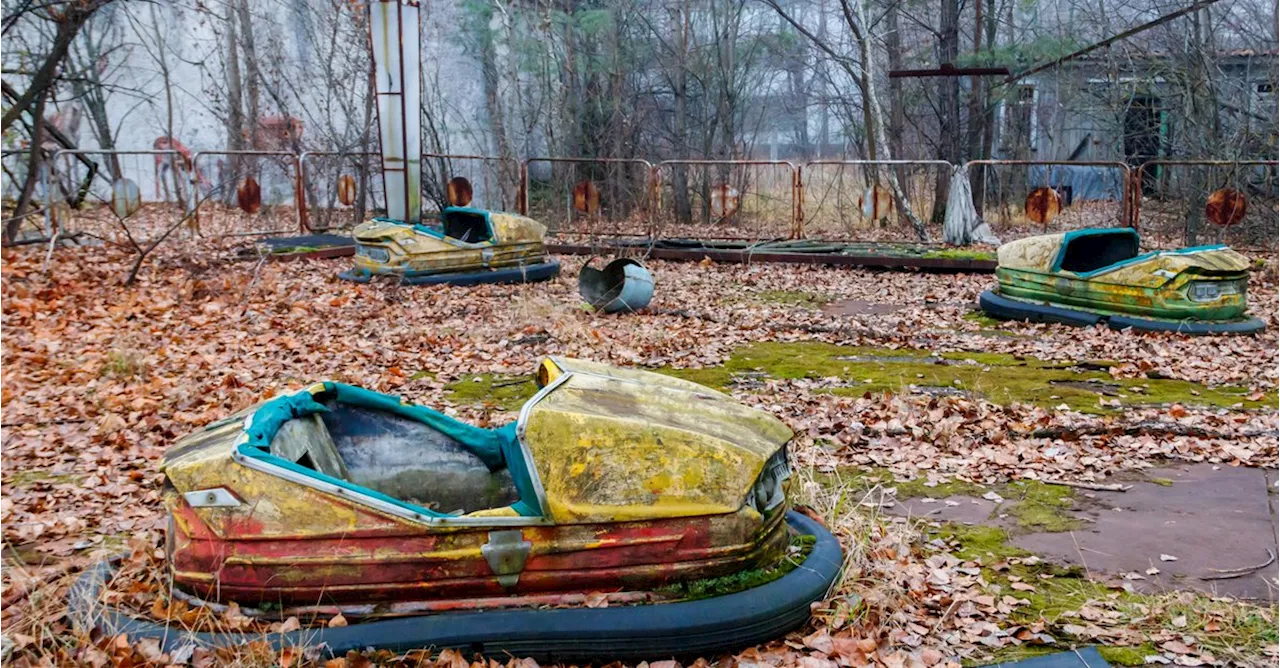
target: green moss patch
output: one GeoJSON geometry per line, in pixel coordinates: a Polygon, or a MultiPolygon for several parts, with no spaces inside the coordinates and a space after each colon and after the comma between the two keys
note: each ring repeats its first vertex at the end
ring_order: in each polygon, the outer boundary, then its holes
{"type": "MultiPolygon", "coordinates": [[[[957,558],[980,563],[988,593],[998,596],[1008,595],[1026,602],[1010,612],[1010,622],[1022,624],[1045,622],[1059,639],[1069,644],[1073,637],[1060,630],[1063,625],[1084,623],[1072,615],[1087,605],[1115,610],[1134,629],[1174,631],[1181,628],[1192,630],[1202,648],[1220,656],[1262,656],[1264,648],[1277,642],[1276,607],[1214,599],[1206,595],[1186,592],[1174,595],[1131,593],[1088,579],[1082,568],[1064,567],[1035,558],[1030,552],[1008,545],[1008,532],[992,527],[945,524],[931,533],[931,538],[940,538],[957,558]],[[1210,621],[1218,630],[1205,630],[1210,621]]],[[[1137,646],[1099,647],[1099,651],[1113,665],[1143,665],[1145,656],[1161,653],[1149,643],[1137,646]]],[[[1005,649],[976,661],[969,665],[979,665],[1014,658],[1005,649]]]]}
{"type": "MultiPolygon", "coordinates": [[[[923,477],[907,481],[895,480],[887,469],[866,470],[851,468],[843,468],[836,472],[815,474],[814,479],[828,488],[838,489],[844,484],[853,483],[868,488],[878,485],[887,488],[895,488],[897,499],[926,498],[941,499],[960,496],[980,497],[989,492],[995,492],[1006,500],[993,512],[992,523],[997,523],[996,513],[1009,517],[1018,533],[1071,531],[1080,528],[1082,522],[1068,513],[1074,506],[1075,490],[1069,487],[1030,480],[1016,481],[1001,485],[984,486],[961,480],[938,481],[933,484],[923,477]]],[[[997,528],[990,528],[993,533],[986,534],[987,542],[1006,540],[1005,531],[997,528]]]]}
{"type": "Polygon", "coordinates": [[[1082,525],[1081,521],[1067,514],[1067,510],[1072,509],[1074,492],[1070,487],[1043,483],[1036,481],[1018,481],[1005,486],[999,491],[1011,505],[1002,507],[1003,511],[1015,519],[1019,528],[1029,532],[1058,532],[1076,530],[1082,525]]]}
{"type": "Polygon", "coordinates": [[[537,392],[537,387],[533,376],[511,376],[495,374],[475,374],[465,376],[445,386],[448,400],[463,404],[483,405],[511,412],[519,410],[521,406],[537,392]]]}
{"type": "Polygon", "coordinates": [[[1180,404],[1222,407],[1264,408],[1275,405],[1278,397],[1274,391],[1257,400],[1250,400],[1247,388],[1228,386],[1212,388],[1186,381],[1162,379],[1114,379],[1104,370],[1110,363],[1102,360],[1082,365],[995,353],[953,352],[935,356],[924,350],[841,346],[818,342],[764,342],[741,347],[722,366],[699,369],[663,369],[665,373],[722,389],[745,377],[768,377],[781,379],[836,378],[848,384],[831,390],[835,394],[858,396],[868,392],[902,392],[913,386],[922,391],[943,394],[966,393],[1005,405],[1016,401],[1052,408],[1065,404],[1069,409],[1089,413],[1107,413],[1128,406],[1180,404]]]}
{"type": "Polygon", "coordinates": [[[996,261],[997,257],[995,251],[989,250],[980,250],[956,247],[958,248],[950,248],[931,250],[924,253],[920,256],[925,258],[954,259],[981,260],[996,261]]]}
{"type": "Polygon", "coordinates": [[[972,659],[966,660],[961,664],[967,668],[991,665],[1000,665],[1011,664],[1024,660],[1057,653],[1064,650],[1060,647],[1037,645],[1011,645],[978,659],[972,659]]]}
{"type": "Polygon", "coordinates": [[[76,484],[84,479],[84,475],[70,474],[63,474],[41,469],[30,469],[28,470],[16,470],[11,473],[8,479],[8,484],[17,487],[25,487],[38,483],[61,484],[76,484]]]}
{"type": "Polygon", "coordinates": [[[999,319],[990,317],[980,310],[974,310],[965,314],[961,319],[976,323],[982,327],[975,332],[968,332],[978,334],[983,336],[1009,338],[1032,338],[1027,335],[1009,331],[1002,327],[1007,323],[999,319]]]}
{"type": "Polygon", "coordinates": [[[940,499],[955,496],[981,496],[988,488],[969,482],[955,479],[930,485],[926,478],[918,478],[908,481],[895,480],[892,474],[886,469],[877,469],[867,470],[852,468],[841,468],[837,474],[814,473],[814,479],[827,486],[838,486],[840,482],[860,484],[868,488],[876,485],[896,489],[896,495],[898,499],[919,498],[929,498],[940,499]]]}
{"type": "Polygon", "coordinates": [[[1107,662],[1114,666],[1146,666],[1145,657],[1161,653],[1154,645],[1149,643],[1135,647],[1126,646],[1104,647],[1098,647],[1098,651],[1107,662]]]}

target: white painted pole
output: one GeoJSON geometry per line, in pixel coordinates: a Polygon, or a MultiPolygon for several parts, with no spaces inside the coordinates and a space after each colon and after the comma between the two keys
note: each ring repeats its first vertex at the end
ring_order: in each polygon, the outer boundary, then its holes
{"type": "Polygon", "coordinates": [[[413,224],[421,221],[421,144],[420,115],[419,8],[417,0],[373,0],[370,4],[370,21],[382,162],[389,218],[413,224]]]}

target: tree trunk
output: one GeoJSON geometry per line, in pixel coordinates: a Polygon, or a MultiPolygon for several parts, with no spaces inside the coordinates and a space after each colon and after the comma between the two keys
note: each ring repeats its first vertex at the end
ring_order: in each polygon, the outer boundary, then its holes
{"type": "MultiPolygon", "coordinates": [[[[228,8],[226,23],[228,29],[227,42],[227,59],[226,74],[228,109],[226,121],[227,145],[231,151],[244,150],[246,143],[246,128],[244,115],[243,86],[239,53],[239,43],[236,14],[228,8]]],[[[242,157],[234,154],[226,157],[227,174],[217,174],[214,182],[216,187],[225,187],[222,196],[224,203],[231,207],[235,201],[235,187],[226,188],[224,183],[233,182],[242,171],[242,157]]]]}
{"type": "MultiPolygon", "coordinates": [[[[939,111],[939,132],[938,157],[954,164],[960,160],[959,149],[959,80],[955,77],[942,77],[939,83],[940,94],[939,111]]],[[[954,63],[959,53],[959,0],[941,0],[941,16],[939,50],[938,56],[940,65],[954,63]]],[[[936,181],[934,202],[931,220],[936,223],[941,221],[944,215],[949,186],[949,175],[939,174],[936,181]]]]}
{"type": "MultiPolygon", "coordinates": [[[[675,82],[673,88],[674,116],[673,121],[673,130],[676,158],[688,159],[687,115],[688,79],[687,75],[689,38],[688,29],[688,0],[682,0],[682,4],[672,18],[673,33],[679,34],[675,82]]],[[[681,223],[689,223],[692,219],[692,210],[686,165],[676,165],[673,169],[673,192],[676,220],[681,223]]]]}
{"type": "Polygon", "coordinates": [[[35,103],[46,98],[46,92],[56,84],[58,68],[65,59],[71,44],[82,27],[101,3],[97,2],[89,2],[83,7],[74,4],[70,5],[57,23],[57,27],[49,53],[40,67],[33,75],[27,88],[11,105],[4,113],[0,125],[0,132],[7,131],[12,124],[35,103]]]}
{"type": "MultiPolygon", "coordinates": [[[[888,144],[892,155],[898,159],[903,159],[905,155],[903,140],[905,121],[905,109],[901,79],[892,78],[888,80],[890,102],[890,112],[888,124],[888,144]]],[[[901,41],[899,0],[888,0],[886,11],[886,45],[887,63],[890,71],[903,69],[903,58],[901,41]]],[[[911,201],[911,184],[905,167],[896,167],[899,180],[903,185],[906,200],[911,201]]]]}
{"type": "MultiPolygon", "coordinates": [[[[28,169],[16,208],[11,218],[4,226],[5,244],[11,244],[17,241],[17,235],[20,230],[42,168],[43,156],[42,147],[45,121],[44,116],[44,110],[47,96],[42,96],[35,102],[34,117],[31,132],[31,149],[28,164],[28,169]]],[[[53,187],[51,178],[49,187],[53,187]]]]}
{"type": "MultiPolygon", "coordinates": [[[[173,84],[170,70],[167,62],[165,37],[163,36],[155,5],[151,5],[150,12],[156,48],[156,59],[160,72],[164,88],[166,108],[166,136],[172,141],[174,137],[174,110],[172,90],[173,84]]],[[[185,173],[183,157],[170,155],[169,159],[170,175],[173,181],[175,199],[182,204],[185,212],[188,202],[185,188],[181,175],[185,173]]],[[[194,170],[195,166],[189,165],[194,170]]]]}
{"type": "MultiPolygon", "coordinates": [[[[241,35],[247,85],[245,91],[247,99],[249,138],[249,147],[256,149],[272,149],[276,146],[263,145],[267,138],[262,136],[262,110],[260,104],[262,79],[257,57],[252,18],[248,6],[248,0],[236,0],[235,6],[241,35]]],[[[251,176],[261,184],[260,161],[250,157],[244,161],[248,166],[244,173],[234,172],[236,181],[245,176],[251,176]]]]}
{"type": "Polygon", "coordinates": [[[497,62],[496,46],[494,42],[495,31],[487,24],[481,40],[481,55],[482,75],[486,105],[491,131],[494,138],[497,154],[505,163],[514,157],[507,132],[505,111],[500,94],[500,80],[497,62]]]}
{"type": "MultiPolygon", "coordinates": [[[[72,79],[71,83],[73,92],[81,102],[91,122],[90,127],[100,148],[109,151],[115,149],[114,136],[108,114],[104,88],[97,65],[101,55],[98,42],[89,35],[85,35],[85,39],[81,40],[84,46],[84,58],[78,58],[77,68],[82,72],[82,76],[72,79]]],[[[105,158],[113,182],[121,178],[122,174],[120,159],[118,155],[106,153],[105,158]]]]}
{"type": "MultiPolygon", "coordinates": [[[[860,3],[856,5],[860,20],[855,24],[851,24],[860,52],[864,77],[863,82],[865,89],[864,108],[871,110],[870,117],[872,124],[868,132],[869,146],[878,146],[887,151],[887,140],[883,115],[875,88],[875,79],[872,75],[875,65],[870,38],[860,27],[868,25],[865,15],[866,7],[860,3]]],[[[905,196],[904,191],[894,170],[884,170],[886,175],[900,215],[908,219],[919,239],[924,242],[929,242],[929,234],[923,222],[912,211],[905,196]]],[[[847,16],[854,15],[848,8],[852,0],[841,0],[845,6],[847,16]]],[[[886,155],[886,159],[892,159],[892,154],[886,155]]]]}
{"type": "MultiPolygon", "coordinates": [[[[975,76],[970,79],[971,89],[969,99],[967,121],[967,159],[982,159],[984,152],[984,139],[988,134],[986,107],[985,100],[986,94],[983,77],[975,76]]],[[[975,18],[973,52],[975,56],[981,55],[983,33],[985,29],[983,15],[983,4],[985,0],[974,0],[975,18]]],[[[980,217],[982,199],[980,195],[985,187],[985,170],[979,169],[976,175],[971,175],[971,183],[973,187],[975,208],[980,217]]]]}

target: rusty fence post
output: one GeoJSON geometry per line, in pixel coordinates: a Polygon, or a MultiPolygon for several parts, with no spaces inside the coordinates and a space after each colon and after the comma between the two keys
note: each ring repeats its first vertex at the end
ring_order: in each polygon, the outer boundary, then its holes
{"type": "Polygon", "coordinates": [[[804,184],[803,165],[797,165],[794,172],[793,197],[795,204],[793,215],[792,228],[790,238],[795,239],[804,239],[804,184]]]}

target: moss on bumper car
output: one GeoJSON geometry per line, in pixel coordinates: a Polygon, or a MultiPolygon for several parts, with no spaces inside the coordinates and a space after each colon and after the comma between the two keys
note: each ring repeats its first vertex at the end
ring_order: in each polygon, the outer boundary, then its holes
{"type": "Polygon", "coordinates": [[[1131,228],[1079,230],[1018,240],[999,247],[996,289],[984,292],[978,300],[982,310],[992,317],[1087,326],[1104,323],[1113,328],[1204,334],[1252,334],[1264,328],[1264,322],[1246,315],[1249,259],[1225,246],[1203,246],[1176,250],[1139,253],[1139,235],[1131,228]]]}
{"type": "MultiPolygon", "coordinates": [[[[537,369],[538,392],[525,403],[516,422],[494,429],[478,428],[426,407],[353,386],[326,381],[267,401],[180,440],[166,453],[164,500],[170,515],[166,554],[177,590],[204,602],[300,611],[321,607],[360,621],[345,630],[319,629],[332,653],[355,647],[465,647],[496,655],[623,656],[719,651],[763,641],[805,622],[811,603],[825,596],[842,563],[840,546],[823,527],[788,510],[786,492],[790,471],[785,447],[794,434],[778,420],[713,389],[667,376],[580,360],[548,358],[537,369]],[[557,609],[591,591],[606,593],[624,605],[602,610],[557,609]],[[807,556],[788,549],[799,534],[813,537],[807,556]],[[778,569],[787,557],[807,568],[778,569]]],[[[115,610],[92,618],[108,632],[160,638],[165,627],[115,610]]],[[[172,643],[237,644],[244,634],[177,633],[172,643]]],[[[109,565],[86,574],[75,596],[92,598],[109,575],[109,565]]]]}

